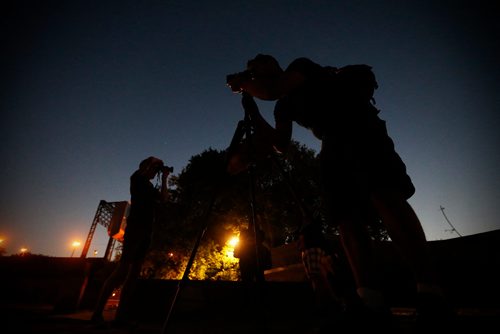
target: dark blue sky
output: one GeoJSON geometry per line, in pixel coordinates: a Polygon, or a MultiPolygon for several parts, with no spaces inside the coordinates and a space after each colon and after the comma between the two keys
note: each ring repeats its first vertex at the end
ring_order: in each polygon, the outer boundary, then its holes
{"type": "MultiPolygon", "coordinates": [[[[441,204],[459,234],[468,235],[498,229],[500,225],[500,168],[499,139],[500,117],[499,12],[490,1],[280,1],[5,1],[1,6],[2,41],[1,150],[0,234],[9,253],[16,253],[24,246],[34,253],[56,256],[70,256],[72,240],[84,242],[100,200],[113,201],[129,200],[128,179],[143,158],[152,155],[162,158],[178,174],[192,156],[208,148],[225,149],[230,141],[237,123],[243,116],[239,97],[225,86],[225,75],[244,69],[245,62],[258,53],[272,54],[285,66],[295,58],[304,56],[324,65],[371,64],[378,79],[377,104],[417,189],[410,201],[420,217],[429,241],[454,237],[440,209],[441,204]]],[[[295,139],[317,150],[320,144],[302,128],[294,126],[295,139]]],[[[92,247],[102,254],[106,244],[106,230],[98,228],[92,247]]],[[[272,104],[258,101],[266,116],[272,123],[272,104]]]]}

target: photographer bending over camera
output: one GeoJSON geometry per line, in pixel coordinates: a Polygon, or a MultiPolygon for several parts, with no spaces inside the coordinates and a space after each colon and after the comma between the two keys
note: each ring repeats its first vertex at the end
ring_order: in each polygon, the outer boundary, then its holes
{"type": "Polygon", "coordinates": [[[374,321],[357,321],[371,327],[380,320],[387,325],[384,319],[390,319],[390,310],[384,299],[374,262],[370,236],[366,227],[369,218],[363,213],[375,211],[386,228],[393,243],[414,271],[417,287],[417,324],[436,326],[454,314],[447,303],[433,270],[424,232],[419,219],[407,200],[413,195],[415,190],[404,163],[394,149],[394,144],[387,132],[385,122],[378,117],[379,110],[374,107],[373,92],[378,87],[370,67],[366,65],[352,65],[341,68],[324,67],[306,58],[297,58],[284,71],[273,56],[259,54],[253,59],[249,60],[245,71],[227,76],[227,83],[233,92],[242,93],[242,103],[252,122],[255,141],[261,146],[265,141],[269,147],[280,153],[285,152],[291,138],[293,121],[310,130],[322,143],[320,155],[322,184],[326,204],[331,216],[330,221],[338,226],[342,245],[349,262],[357,287],[357,292],[364,303],[364,309],[358,314],[374,321]],[[275,127],[271,127],[261,115],[253,97],[265,100],[277,100],[274,111],[275,127]]]}

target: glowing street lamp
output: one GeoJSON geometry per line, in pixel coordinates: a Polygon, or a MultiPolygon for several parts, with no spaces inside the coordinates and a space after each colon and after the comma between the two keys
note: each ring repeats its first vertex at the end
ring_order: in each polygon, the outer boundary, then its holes
{"type": "Polygon", "coordinates": [[[239,238],[236,236],[235,236],[230,239],[229,238],[228,245],[234,248],[237,244],[239,242],[239,238]]]}
{"type": "Polygon", "coordinates": [[[239,241],[239,237],[235,236],[231,238],[226,242],[227,247],[226,252],[226,256],[230,259],[234,259],[234,249],[238,243],[239,241]]]}
{"type": "Polygon", "coordinates": [[[73,249],[72,250],[70,258],[71,256],[72,258],[77,247],[79,247],[81,243],[78,241],[74,241],[72,244],[73,249]]]}

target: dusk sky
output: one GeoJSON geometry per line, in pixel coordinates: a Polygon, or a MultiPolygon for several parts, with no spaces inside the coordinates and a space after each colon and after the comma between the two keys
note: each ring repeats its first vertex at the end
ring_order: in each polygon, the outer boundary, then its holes
{"type": "MultiPolygon", "coordinates": [[[[232,93],[225,84],[226,75],[243,70],[247,60],[259,53],[274,55],[285,68],[296,57],[307,57],[323,65],[370,64],[380,84],[375,97],[380,113],[416,187],[416,194],[409,200],[421,220],[428,240],[440,240],[500,229],[500,51],[500,14],[494,1],[356,1],[352,0],[308,1],[287,0],[279,1],[7,1],[0,5],[1,35],[1,96],[0,235],[9,255],[26,246],[33,254],[70,257],[72,240],[84,243],[100,201],[129,201],[129,177],[142,159],[154,154],[174,168],[174,174],[181,172],[191,157],[209,148],[226,149],[243,114],[240,95],[232,93]],[[451,232],[440,205],[458,232],[451,232]]],[[[318,152],[320,143],[305,130],[294,124],[294,138],[318,152]]],[[[107,241],[106,230],[100,226],[96,231],[92,246],[102,257],[107,241]]],[[[272,103],[257,100],[266,118],[273,123],[272,103]]]]}

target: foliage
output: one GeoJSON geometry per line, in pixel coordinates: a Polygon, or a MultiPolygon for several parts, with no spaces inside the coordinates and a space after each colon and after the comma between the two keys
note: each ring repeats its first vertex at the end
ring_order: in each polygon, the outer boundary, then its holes
{"type": "Polygon", "coordinates": [[[232,256],[228,256],[229,246],[220,247],[214,240],[208,239],[203,247],[200,247],[200,249],[195,260],[189,276],[190,279],[228,280],[237,280],[239,277],[238,266],[238,260],[232,256]]]}
{"type": "MultiPolygon", "coordinates": [[[[285,158],[276,156],[264,163],[257,162],[252,168],[235,175],[229,175],[226,171],[227,164],[226,151],[219,151],[210,148],[191,158],[187,166],[177,175],[170,178],[170,201],[158,211],[158,223],[155,228],[152,249],[144,265],[142,275],[146,277],[169,279],[181,279],[193,250],[196,241],[201,240],[189,274],[189,279],[234,280],[239,279],[238,260],[226,254],[231,251],[225,243],[232,236],[239,235],[240,230],[247,228],[250,221],[255,217],[255,221],[265,234],[264,243],[269,247],[276,247],[295,239],[298,231],[305,221],[313,219],[322,222],[326,234],[331,236],[338,234],[335,228],[327,225],[321,195],[319,175],[319,160],[314,151],[296,142],[292,142],[285,158]]],[[[387,239],[386,231],[380,228],[381,224],[374,224],[371,229],[372,236],[376,239],[387,239]]]]}

